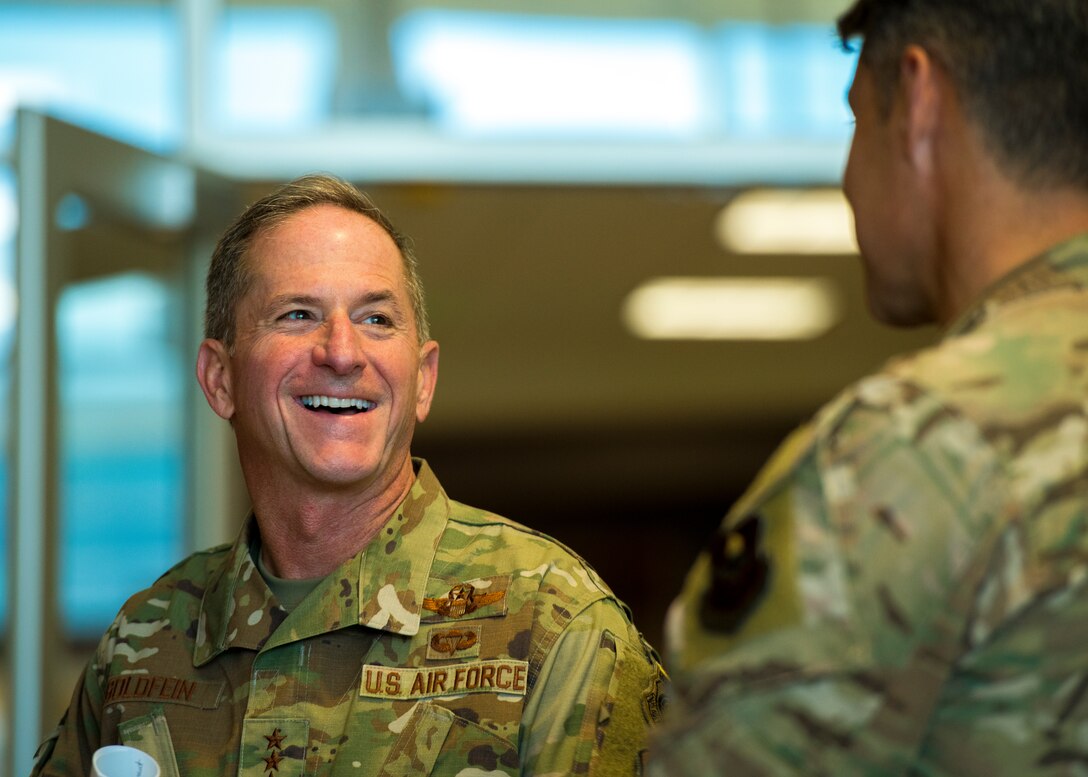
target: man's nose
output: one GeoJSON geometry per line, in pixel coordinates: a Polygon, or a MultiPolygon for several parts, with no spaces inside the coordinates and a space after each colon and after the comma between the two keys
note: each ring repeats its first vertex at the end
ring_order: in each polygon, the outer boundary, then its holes
{"type": "Polygon", "coordinates": [[[336,313],[330,316],[321,327],[319,338],[313,349],[313,360],[316,365],[328,367],[341,374],[347,374],[364,366],[365,359],[361,334],[348,315],[336,313]]]}

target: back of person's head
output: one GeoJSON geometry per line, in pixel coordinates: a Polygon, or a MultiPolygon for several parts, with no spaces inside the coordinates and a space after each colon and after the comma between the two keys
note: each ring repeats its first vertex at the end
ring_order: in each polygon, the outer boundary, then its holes
{"type": "Polygon", "coordinates": [[[991,156],[1011,178],[1026,187],[1077,187],[1088,190],[1088,0],[859,0],[838,19],[838,32],[845,45],[856,36],[862,38],[861,62],[873,72],[884,113],[888,114],[898,79],[899,58],[905,47],[914,43],[926,50],[948,74],[967,116],[980,130],[991,156]]]}
{"type": "Polygon", "coordinates": [[[348,182],[327,174],[311,174],[296,179],[280,187],[248,206],[220,238],[214,250],[206,281],[205,337],[217,339],[231,347],[235,333],[235,307],[250,287],[253,279],[252,268],[247,264],[246,255],[257,237],[302,210],[319,205],[331,205],[359,213],[377,223],[395,243],[402,257],[406,284],[415,315],[417,334],[421,343],[429,339],[429,325],[422,283],[409,239],[398,231],[386,215],[362,192],[348,182]]]}

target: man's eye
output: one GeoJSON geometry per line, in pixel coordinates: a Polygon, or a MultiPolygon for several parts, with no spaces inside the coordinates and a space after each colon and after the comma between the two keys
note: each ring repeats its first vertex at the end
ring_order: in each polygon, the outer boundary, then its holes
{"type": "Polygon", "coordinates": [[[363,319],[365,323],[380,326],[388,326],[392,323],[390,318],[384,314],[378,313],[368,315],[363,319]]]}
{"type": "Polygon", "coordinates": [[[309,320],[311,317],[307,311],[301,310],[293,310],[286,313],[281,317],[285,320],[296,321],[309,320]]]}

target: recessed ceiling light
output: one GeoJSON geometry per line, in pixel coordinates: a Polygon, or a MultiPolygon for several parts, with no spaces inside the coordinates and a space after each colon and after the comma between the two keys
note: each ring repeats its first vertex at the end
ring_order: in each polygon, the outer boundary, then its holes
{"type": "Polygon", "coordinates": [[[630,293],[623,306],[622,317],[629,330],[638,337],[646,339],[699,340],[790,340],[815,338],[830,329],[839,318],[838,294],[832,282],[817,278],[700,278],[664,277],[648,281],[630,293]]]}
{"type": "Polygon", "coordinates": [[[720,245],[728,251],[743,254],[817,254],[828,255],[857,254],[852,212],[841,189],[795,190],[761,189],[748,191],[739,195],[720,212],[716,220],[715,231],[720,245]]]}

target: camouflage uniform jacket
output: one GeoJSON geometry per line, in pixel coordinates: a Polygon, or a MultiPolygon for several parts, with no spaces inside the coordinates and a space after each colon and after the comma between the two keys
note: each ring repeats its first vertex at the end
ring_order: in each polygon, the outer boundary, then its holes
{"type": "Polygon", "coordinates": [[[630,621],[628,612],[585,562],[551,539],[505,519],[450,501],[425,462],[417,462],[418,476],[408,496],[376,540],[326,578],[298,607],[287,614],[276,602],[247,550],[252,517],[236,543],[190,556],[125,605],[100,642],[57,732],[43,744],[34,774],[86,777],[94,748],[121,742],[143,749],[158,759],[164,777],[238,774],[247,777],[417,775],[473,777],[527,774],[634,774],[643,749],[661,667],[630,621]]]}
{"type": "Polygon", "coordinates": [[[1003,279],[953,326],[939,345],[891,362],[883,371],[850,387],[786,442],[726,517],[713,544],[697,561],[668,616],[666,661],[674,680],[671,724],[658,729],[649,758],[653,775],[767,774],[880,775],[1067,775],[1088,773],[1088,283],[1088,234],[1054,248],[1003,279]]]}

